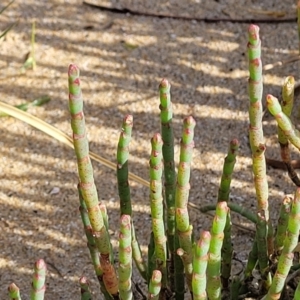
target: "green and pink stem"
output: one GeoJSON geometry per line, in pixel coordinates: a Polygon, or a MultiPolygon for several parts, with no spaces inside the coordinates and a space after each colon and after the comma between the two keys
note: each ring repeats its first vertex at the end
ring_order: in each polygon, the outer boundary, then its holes
{"type": "Polygon", "coordinates": [[[30,295],[30,299],[33,300],[43,300],[44,298],[46,288],[45,283],[46,275],[47,267],[46,269],[46,264],[43,259],[39,259],[35,264],[34,267],[34,271],[32,283],[32,287],[30,295]]]}
{"type": "Polygon", "coordinates": [[[223,243],[225,226],[226,224],[227,216],[229,209],[226,202],[219,202],[217,205],[215,217],[214,216],[211,232],[211,240],[209,248],[209,256],[207,268],[207,293],[210,300],[221,300],[221,252],[223,243]]]}
{"type": "Polygon", "coordinates": [[[71,125],[73,132],[73,140],[74,148],[77,159],[80,189],[88,212],[90,222],[92,227],[96,245],[100,254],[100,262],[103,272],[103,281],[107,290],[112,296],[116,296],[118,293],[118,282],[115,270],[110,259],[111,259],[111,248],[110,239],[99,204],[98,195],[94,181],[93,170],[89,155],[89,148],[83,110],[83,100],[80,86],[79,69],[74,64],[70,64],[68,73],[69,87],[69,108],[71,116],[71,125]]]}
{"type": "Polygon", "coordinates": [[[21,300],[20,291],[16,284],[12,283],[13,284],[10,284],[8,288],[9,298],[11,300],[21,300]]]}
{"type": "Polygon", "coordinates": [[[150,161],[150,202],[151,212],[152,226],[152,230],[154,237],[155,250],[156,268],[161,271],[162,277],[161,284],[162,282],[162,289],[166,289],[167,277],[167,241],[165,233],[164,216],[163,197],[162,178],[163,168],[162,151],[162,147],[163,143],[160,134],[155,134],[151,140],[152,147],[150,161]]]}
{"type": "Polygon", "coordinates": [[[192,290],[193,294],[193,300],[207,300],[206,286],[207,284],[206,273],[208,261],[208,251],[210,246],[211,238],[211,234],[207,231],[203,231],[198,242],[194,247],[193,266],[192,290]]]}
{"type": "MultiPolygon", "coordinates": [[[[192,265],[193,261],[192,240],[192,225],[190,225],[188,209],[188,202],[190,186],[190,178],[191,164],[194,145],[194,130],[196,123],[194,119],[190,116],[185,118],[183,124],[183,128],[180,151],[180,159],[179,163],[175,196],[176,220],[176,232],[178,233],[179,243],[181,249],[186,279],[190,291],[192,292],[192,277],[193,269],[192,265]]],[[[176,251],[178,255],[180,252],[176,251]]]]}
{"type": "MultiPolygon", "coordinates": [[[[174,156],[174,138],[172,122],[173,114],[170,90],[171,86],[167,79],[162,79],[159,86],[160,96],[160,106],[161,134],[163,142],[163,147],[162,149],[164,165],[164,179],[165,189],[166,213],[165,220],[166,218],[168,248],[170,253],[169,266],[169,274],[171,285],[171,289],[175,289],[175,273],[177,273],[177,278],[180,276],[182,267],[182,262],[179,258],[175,259],[176,254],[175,241],[175,233],[176,229],[175,220],[175,196],[176,176],[174,156]]],[[[180,280],[184,280],[183,276],[180,280]]]]}
{"type": "Polygon", "coordinates": [[[131,282],[132,270],[132,249],[131,244],[132,240],[131,233],[132,232],[131,225],[131,219],[130,215],[122,215],[120,219],[120,223],[119,246],[119,267],[118,271],[119,277],[119,291],[120,299],[125,300],[129,300],[133,299],[132,286],[131,282]]]}
{"type": "Polygon", "coordinates": [[[91,294],[89,283],[86,277],[84,277],[84,276],[80,278],[79,281],[81,292],[81,300],[90,300],[92,299],[91,294]]]}
{"type": "Polygon", "coordinates": [[[300,225],[299,219],[300,213],[300,188],[297,188],[294,198],[291,205],[291,211],[289,217],[287,229],[287,233],[284,241],[284,245],[280,256],[278,261],[277,268],[272,283],[265,300],[278,300],[285,286],[285,282],[288,275],[291,267],[293,263],[294,253],[295,248],[298,244],[300,225]]]}
{"type": "Polygon", "coordinates": [[[141,249],[136,236],[134,224],[133,225],[132,210],[131,197],[129,181],[129,171],[128,167],[129,153],[129,146],[131,139],[133,123],[133,117],[130,115],[128,115],[123,118],[122,129],[119,138],[117,150],[117,176],[118,188],[120,203],[120,211],[121,215],[125,214],[131,216],[132,244],[132,248],[133,258],[138,269],[143,278],[146,279],[147,277],[147,271],[145,263],[142,254],[141,249]]]}
{"type": "MultiPolygon", "coordinates": [[[[218,202],[224,201],[229,202],[230,187],[232,178],[233,171],[235,166],[237,153],[239,149],[239,142],[237,139],[233,139],[230,143],[227,155],[224,161],[223,169],[220,186],[218,194],[218,202]]],[[[228,288],[229,284],[229,280],[231,273],[231,266],[233,251],[231,236],[231,217],[230,212],[227,213],[227,219],[224,231],[224,240],[222,248],[222,265],[221,269],[222,275],[221,273],[222,283],[224,288],[228,288]]]]}
{"type": "Polygon", "coordinates": [[[249,76],[248,84],[249,100],[249,118],[250,122],[249,131],[249,137],[252,154],[254,182],[257,201],[257,216],[258,220],[257,227],[257,232],[260,240],[257,244],[259,264],[260,270],[263,276],[264,286],[268,286],[270,283],[268,274],[264,274],[268,268],[268,239],[269,214],[268,195],[268,185],[266,173],[266,165],[265,152],[266,148],[263,135],[262,122],[263,109],[262,100],[263,87],[262,74],[261,47],[261,41],[259,35],[259,27],[255,25],[250,25],[248,31],[248,42],[249,76]],[[261,216],[263,216],[263,221],[262,223],[261,216]],[[261,237],[265,234],[264,238],[261,237]]]}

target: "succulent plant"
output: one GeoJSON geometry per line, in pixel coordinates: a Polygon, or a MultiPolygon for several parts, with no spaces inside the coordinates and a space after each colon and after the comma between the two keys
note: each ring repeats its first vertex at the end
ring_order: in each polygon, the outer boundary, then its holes
{"type": "MultiPolygon", "coordinates": [[[[144,293],[148,299],[184,299],[189,295],[191,299],[203,299],[218,300],[222,298],[235,300],[250,297],[260,299],[278,299],[285,294],[289,272],[298,272],[300,266],[294,259],[294,252],[297,247],[300,227],[300,188],[297,187],[293,200],[286,196],[282,201],[276,230],[273,229],[269,216],[268,187],[266,172],[266,163],[262,121],[263,112],[262,99],[263,86],[262,81],[261,44],[258,25],[250,25],[248,30],[249,88],[249,135],[252,157],[252,166],[257,203],[255,212],[248,211],[244,208],[230,202],[230,186],[240,142],[236,138],[230,142],[227,156],[225,157],[218,195],[216,202],[201,208],[201,211],[216,210],[210,231],[199,232],[200,239],[195,240],[189,218],[189,194],[195,121],[191,115],[184,118],[180,146],[180,155],[177,173],[175,168],[174,139],[172,124],[173,115],[170,91],[170,83],[164,78],[160,84],[160,108],[161,130],[153,135],[149,167],[149,183],[129,173],[129,147],[134,118],[130,115],[124,117],[118,145],[116,164],[106,163],[116,169],[120,207],[119,261],[116,267],[109,233],[108,213],[104,203],[100,202],[95,185],[91,160],[95,155],[90,153],[83,110],[83,100],[78,67],[72,63],[69,67],[69,106],[73,136],[73,145],[77,159],[79,180],[78,187],[81,217],[93,266],[100,285],[100,289],[104,299],[133,299],[132,271],[134,262],[148,288],[144,293]],[[149,243],[147,261],[143,256],[136,236],[132,213],[129,177],[149,187],[152,232],[149,243]],[[231,212],[238,213],[255,223],[256,233],[245,268],[239,275],[231,276],[233,253],[231,237],[231,212]],[[254,271],[260,275],[255,277],[259,284],[254,284],[254,271]]],[[[283,103],[271,95],[267,95],[267,107],[278,123],[278,139],[280,144],[282,159],[293,182],[299,187],[297,176],[290,161],[289,142],[300,150],[299,134],[289,119],[293,105],[294,78],[288,76],[283,87],[283,103]]],[[[31,299],[43,299],[45,290],[45,277],[46,265],[42,259],[36,262],[32,288],[31,299]]],[[[80,280],[81,292],[81,299],[93,299],[87,279],[83,276],[80,280]]],[[[21,299],[18,287],[12,283],[9,288],[10,299],[21,299]]],[[[300,284],[294,292],[294,299],[298,299],[300,294],[300,284]]],[[[68,145],[70,140],[64,136],[64,140],[68,145]]],[[[8,107],[4,112],[9,113],[8,107]]]]}

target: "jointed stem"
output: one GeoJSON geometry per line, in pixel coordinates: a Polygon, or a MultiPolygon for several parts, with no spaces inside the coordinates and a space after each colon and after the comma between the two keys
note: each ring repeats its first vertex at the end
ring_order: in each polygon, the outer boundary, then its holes
{"type": "Polygon", "coordinates": [[[83,102],[79,77],[79,70],[76,66],[71,64],[69,67],[68,77],[69,75],[69,106],[71,117],[71,125],[73,132],[73,140],[75,152],[77,159],[79,178],[79,184],[83,199],[86,205],[94,236],[96,245],[100,254],[100,262],[103,272],[103,281],[108,292],[112,295],[118,295],[118,282],[115,270],[110,259],[112,258],[110,240],[107,228],[104,221],[107,216],[103,215],[100,208],[96,187],[94,181],[93,170],[89,155],[89,148],[86,131],[83,109],[83,102]]]}

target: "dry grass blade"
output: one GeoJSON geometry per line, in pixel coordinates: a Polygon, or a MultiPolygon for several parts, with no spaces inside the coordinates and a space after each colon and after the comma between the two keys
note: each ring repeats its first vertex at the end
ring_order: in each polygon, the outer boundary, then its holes
{"type": "MultiPolygon", "coordinates": [[[[0,39],[6,35],[17,23],[18,22],[14,23],[8,26],[0,35],[0,39]]],[[[12,3],[16,0],[13,0],[10,2],[0,10],[0,15],[12,4],[14,4],[12,3]]]]}
{"type": "MultiPolygon", "coordinates": [[[[26,112],[20,110],[10,105],[0,101],[0,111],[5,113],[28,124],[45,133],[57,140],[63,143],[73,149],[73,143],[72,138],[67,135],[58,129],[38,118],[26,112]]],[[[90,157],[94,160],[102,164],[111,169],[115,170],[116,165],[108,160],[90,151],[90,157]]],[[[128,178],[147,187],[149,186],[149,182],[134,174],[130,173],[128,178]]]]}
{"type": "Polygon", "coordinates": [[[10,2],[0,10],[0,15],[12,4],[14,4],[12,3],[16,0],[13,0],[10,2]]]}

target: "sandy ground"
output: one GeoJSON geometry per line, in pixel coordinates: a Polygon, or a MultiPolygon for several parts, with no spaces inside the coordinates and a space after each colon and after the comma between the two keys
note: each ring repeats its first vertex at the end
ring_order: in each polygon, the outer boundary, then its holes
{"type": "MultiPolygon", "coordinates": [[[[67,68],[70,63],[76,63],[81,70],[81,79],[85,102],[85,111],[91,150],[110,160],[115,162],[116,147],[123,115],[130,114],[134,116],[133,139],[130,148],[130,171],[147,180],[151,136],[160,129],[159,116],[158,84],[164,76],[172,83],[172,97],[174,104],[174,123],[177,146],[180,138],[183,117],[191,114],[197,121],[191,186],[190,201],[198,205],[215,203],[224,159],[230,139],[238,138],[241,146],[232,185],[231,200],[255,211],[256,202],[252,180],[250,153],[247,136],[248,116],[246,43],[248,23],[210,22],[140,16],[97,10],[84,5],[79,0],[17,1],[0,18],[0,31],[18,19],[18,23],[0,43],[0,100],[14,105],[35,99],[43,95],[50,95],[51,101],[43,107],[33,108],[28,111],[70,135],[67,82],[67,68]],[[36,20],[36,51],[37,69],[21,74],[20,69],[30,48],[31,23],[36,20]]],[[[7,299],[7,286],[13,281],[20,287],[24,300],[28,299],[33,264],[37,258],[44,258],[48,262],[47,299],[79,299],[78,277],[85,275],[90,279],[96,299],[101,299],[90,261],[78,209],[76,164],[73,151],[32,127],[12,118],[2,118],[0,125],[0,299],[7,299]]],[[[295,1],[235,1],[231,0],[217,1],[194,0],[184,1],[129,1],[97,1],[102,5],[152,12],[199,18],[267,18],[262,10],[285,12],[284,17],[295,17],[295,1]]],[[[263,64],[270,64],[291,58],[299,53],[296,22],[284,23],[258,23],[261,29],[263,64]]],[[[106,204],[109,212],[112,242],[117,245],[119,208],[115,172],[94,162],[95,176],[100,200],[106,204]]],[[[142,250],[146,253],[151,223],[147,188],[131,181],[134,218],[142,250]]],[[[268,168],[271,216],[276,221],[279,204],[285,194],[292,194],[295,188],[283,171],[268,168]]],[[[293,75],[298,79],[299,67],[297,62],[266,71],[264,76],[265,92],[278,95],[285,75],[293,75]]],[[[238,259],[245,261],[253,238],[253,226],[235,214],[232,221],[251,229],[247,231],[234,227],[234,248],[238,259]]],[[[271,116],[266,116],[264,123],[268,157],[279,158],[275,124],[271,116]]],[[[191,209],[190,218],[198,238],[201,229],[210,229],[211,218],[191,209]]],[[[296,112],[300,102],[296,101],[296,112]]],[[[0,7],[9,2],[4,0],[0,7]]]]}

